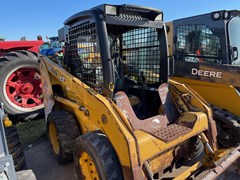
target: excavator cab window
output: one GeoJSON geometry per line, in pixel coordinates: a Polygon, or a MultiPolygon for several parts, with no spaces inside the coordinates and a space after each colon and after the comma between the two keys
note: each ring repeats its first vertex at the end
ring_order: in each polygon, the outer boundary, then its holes
{"type": "Polygon", "coordinates": [[[180,25],[176,28],[175,45],[175,59],[178,60],[183,60],[189,62],[206,63],[221,64],[222,62],[222,57],[218,55],[221,54],[222,49],[221,46],[220,38],[209,28],[205,25],[191,24],[187,25],[180,25]]]}

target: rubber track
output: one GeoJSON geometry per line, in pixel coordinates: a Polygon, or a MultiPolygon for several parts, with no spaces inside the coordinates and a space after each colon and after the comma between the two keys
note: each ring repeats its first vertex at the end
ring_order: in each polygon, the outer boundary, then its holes
{"type": "Polygon", "coordinates": [[[236,128],[240,128],[240,117],[238,117],[234,115],[228,111],[224,109],[219,108],[215,106],[212,106],[213,110],[213,114],[215,119],[218,120],[223,121],[221,122],[226,122],[226,120],[230,122],[232,122],[233,126],[238,127],[236,128]]]}
{"type": "Polygon", "coordinates": [[[240,143],[240,117],[234,115],[228,111],[224,109],[218,108],[220,107],[214,106],[212,105],[214,119],[217,121],[219,121],[223,124],[225,124],[233,128],[236,133],[236,137],[237,135],[239,140],[238,143],[240,143]]]}

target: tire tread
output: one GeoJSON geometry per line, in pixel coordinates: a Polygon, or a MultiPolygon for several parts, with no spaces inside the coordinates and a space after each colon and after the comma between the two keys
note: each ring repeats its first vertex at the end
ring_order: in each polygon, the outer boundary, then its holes
{"type": "MultiPolygon", "coordinates": [[[[60,149],[60,153],[58,155],[54,153],[49,139],[50,148],[52,153],[56,158],[59,164],[63,164],[68,162],[72,160],[73,158],[73,151],[75,142],[78,137],[79,137],[80,133],[75,119],[72,114],[67,111],[61,110],[56,110],[49,114],[48,119],[48,127],[50,122],[52,122],[56,128],[57,130],[59,142],[60,149]]],[[[48,132],[48,139],[49,137],[49,130],[48,132]]]]}

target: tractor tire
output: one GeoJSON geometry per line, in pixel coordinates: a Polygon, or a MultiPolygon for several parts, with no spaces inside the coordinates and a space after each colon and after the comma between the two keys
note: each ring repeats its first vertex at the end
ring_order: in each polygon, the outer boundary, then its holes
{"type": "Polygon", "coordinates": [[[79,137],[80,133],[77,123],[75,119],[72,114],[66,111],[60,110],[56,110],[49,114],[47,122],[47,126],[48,138],[51,152],[56,159],[59,164],[63,164],[68,162],[72,160],[73,158],[73,152],[76,139],[79,137]]]}
{"type": "Polygon", "coordinates": [[[9,153],[12,157],[14,162],[15,170],[18,171],[25,169],[26,165],[25,158],[23,151],[22,145],[17,131],[16,127],[12,126],[10,127],[5,127],[5,131],[6,137],[9,153]]]}
{"type": "Polygon", "coordinates": [[[38,60],[38,55],[39,54],[23,50],[15,51],[6,54],[0,58],[0,101],[4,103],[5,112],[15,117],[13,119],[18,121],[23,119],[28,120],[32,119],[41,114],[43,114],[43,98],[41,85],[40,72],[40,68],[38,60]]]}
{"type": "Polygon", "coordinates": [[[90,132],[80,136],[76,142],[74,153],[74,165],[79,179],[104,179],[113,180],[117,179],[119,180],[124,179],[122,169],[120,163],[113,147],[106,136],[100,131],[93,131],[95,132],[90,132]]]}

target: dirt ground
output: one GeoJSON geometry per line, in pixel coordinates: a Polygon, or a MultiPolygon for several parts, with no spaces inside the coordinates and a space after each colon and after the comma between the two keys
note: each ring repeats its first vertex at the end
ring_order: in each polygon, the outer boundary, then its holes
{"type": "MultiPolygon", "coordinates": [[[[34,143],[24,148],[24,150],[27,166],[30,169],[32,169],[36,176],[38,180],[77,180],[77,176],[75,171],[73,162],[63,165],[59,165],[56,161],[52,155],[49,150],[47,139],[45,136],[38,140],[34,143]]],[[[218,178],[218,180],[240,180],[240,167],[239,161],[237,165],[236,163],[235,165],[230,167],[225,173],[218,178]]]]}

